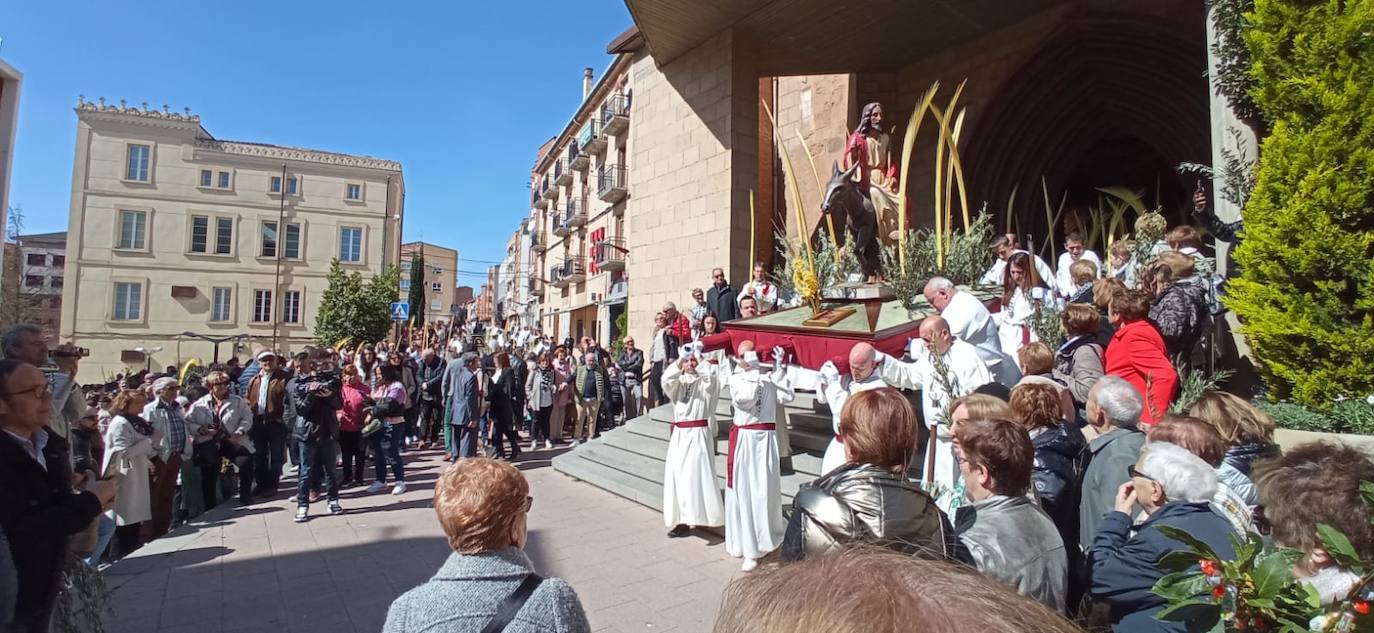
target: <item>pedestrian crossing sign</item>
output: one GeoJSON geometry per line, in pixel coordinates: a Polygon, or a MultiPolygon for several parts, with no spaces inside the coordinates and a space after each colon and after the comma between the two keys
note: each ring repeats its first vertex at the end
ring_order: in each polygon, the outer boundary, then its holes
{"type": "Polygon", "coordinates": [[[410,312],[408,302],[393,302],[390,306],[391,317],[393,321],[408,321],[410,312]]]}

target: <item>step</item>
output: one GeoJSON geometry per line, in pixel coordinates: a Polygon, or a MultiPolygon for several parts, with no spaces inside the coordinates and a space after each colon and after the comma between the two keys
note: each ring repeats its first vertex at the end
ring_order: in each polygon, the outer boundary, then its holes
{"type": "Polygon", "coordinates": [[[554,468],[558,471],[608,491],[616,495],[652,508],[658,511],[662,511],[662,485],[626,474],[591,460],[578,456],[575,451],[556,456],[552,461],[554,468]]]}

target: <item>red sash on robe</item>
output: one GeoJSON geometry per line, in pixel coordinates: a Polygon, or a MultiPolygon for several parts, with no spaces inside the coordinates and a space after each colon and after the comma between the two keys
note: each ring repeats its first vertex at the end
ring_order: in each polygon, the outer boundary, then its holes
{"type": "Polygon", "coordinates": [[[704,419],[700,419],[698,420],[693,420],[677,422],[673,422],[671,425],[674,430],[680,428],[700,428],[708,426],[708,421],[704,419]]]}
{"type": "Polygon", "coordinates": [[[731,428],[729,436],[727,456],[727,488],[733,488],[733,473],[738,432],[742,430],[749,431],[776,431],[776,423],[756,423],[741,426],[737,425],[731,428]]]}

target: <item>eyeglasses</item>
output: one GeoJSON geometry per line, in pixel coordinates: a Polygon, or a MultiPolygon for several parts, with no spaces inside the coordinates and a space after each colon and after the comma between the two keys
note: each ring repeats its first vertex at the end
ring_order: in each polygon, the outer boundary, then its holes
{"type": "Polygon", "coordinates": [[[1138,477],[1152,481],[1156,481],[1155,478],[1149,476],[1137,470],[1133,464],[1127,467],[1128,475],[1132,478],[1138,477]]]}
{"type": "Polygon", "coordinates": [[[206,384],[210,387],[226,386],[230,385],[230,381],[218,381],[214,382],[210,382],[206,384]]]}
{"type": "Polygon", "coordinates": [[[52,396],[49,387],[46,383],[25,389],[7,392],[0,392],[0,397],[5,397],[28,394],[36,398],[46,398],[52,396]]]}
{"type": "Polygon", "coordinates": [[[532,508],[533,498],[532,496],[526,496],[525,512],[529,512],[532,508]]]}

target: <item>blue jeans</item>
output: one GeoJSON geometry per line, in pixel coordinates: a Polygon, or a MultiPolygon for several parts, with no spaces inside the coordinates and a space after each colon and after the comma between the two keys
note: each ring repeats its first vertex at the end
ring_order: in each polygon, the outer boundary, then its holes
{"type": "Polygon", "coordinates": [[[377,482],[386,483],[386,467],[390,465],[395,482],[405,482],[404,466],[401,456],[401,448],[405,442],[406,424],[401,421],[394,424],[383,424],[383,428],[372,434],[369,438],[373,451],[373,458],[377,482]]]}
{"type": "Polygon", "coordinates": [[[91,556],[84,561],[87,565],[93,568],[97,566],[101,558],[109,544],[115,532],[116,524],[114,520],[107,515],[102,513],[99,518],[98,539],[96,547],[91,556]]]}
{"type": "Polygon", "coordinates": [[[338,501],[338,480],[335,465],[338,454],[338,445],[336,440],[329,438],[296,441],[298,470],[297,495],[297,505],[303,507],[309,505],[309,493],[312,487],[312,474],[323,480],[329,501],[334,502],[338,501]]]}

